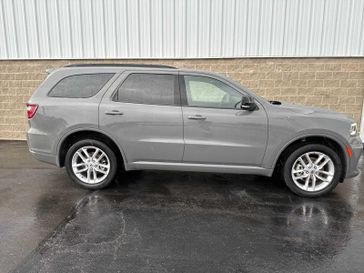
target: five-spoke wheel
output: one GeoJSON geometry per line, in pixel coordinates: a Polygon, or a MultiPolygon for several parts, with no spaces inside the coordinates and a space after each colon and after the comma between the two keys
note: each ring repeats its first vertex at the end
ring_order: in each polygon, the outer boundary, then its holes
{"type": "Polygon", "coordinates": [[[67,170],[72,179],[77,183],[88,189],[99,189],[107,186],[115,176],[117,168],[117,161],[114,153],[105,143],[95,140],[88,139],[90,140],[82,140],[77,142],[71,146],[67,153],[65,162],[67,170]]]}
{"type": "Polygon", "coordinates": [[[340,179],[342,171],[342,163],[337,153],[331,148],[325,145],[319,144],[306,144],[297,147],[293,150],[291,152],[287,157],[283,167],[283,175],[285,182],[290,189],[298,195],[310,197],[318,196],[326,193],[332,190],[336,186],[340,179]]]}
{"type": "Polygon", "coordinates": [[[72,158],[72,168],[74,173],[79,179],[85,183],[89,184],[93,184],[98,183],[104,180],[107,176],[110,170],[110,161],[108,157],[105,152],[101,149],[95,146],[86,146],[82,147],[75,152],[72,158]]]}
{"type": "Polygon", "coordinates": [[[305,153],[297,158],[292,167],[291,171],[293,180],[296,185],[303,190],[308,191],[319,191],[327,187],[331,182],[333,178],[335,170],[334,164],[331,158],[327,155],[321,152],[315,151],[305,153]]]}

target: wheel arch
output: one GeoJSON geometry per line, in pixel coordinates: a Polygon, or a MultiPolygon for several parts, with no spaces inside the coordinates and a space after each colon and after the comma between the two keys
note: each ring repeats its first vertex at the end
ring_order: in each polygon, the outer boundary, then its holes
{"type": "Polygon", "coordinates": [[[347,158],[345,151],[345,146],[339,141],[330,136],[324,135],[308,135],[306,136],[302,136],[294,139],[281,149],[280,153],[279,153],[274,162],[273,168],[275,172],[279,171],[290,152],[294,149],[305,144],[322,144],[329,147],[338,152],[339,157],[343,165],[343,171],[339,181],[343,181],[345,177],[348,165],[347,158]]]}
{"type": "Polygon", "coordinates": [[[113,151],[116,151],[116,156],[119,163],[125,168],[126,164],[126,158],[124,153],[122,149],[113,138],[104,132],[100,130],[92,129],[81,129],[70,132],[61,139],[58,145],[57,152],[57,165],[64,168],[66,154],[69,148],[77,141],[82,139],[91,138],[101,141],[108,145],[113,151]]]}

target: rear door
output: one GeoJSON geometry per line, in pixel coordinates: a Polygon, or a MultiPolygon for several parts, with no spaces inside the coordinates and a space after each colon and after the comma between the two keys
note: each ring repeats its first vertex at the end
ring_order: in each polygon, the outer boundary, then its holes
{"type": "Polygon", "coordinates": [[[116,139],[122,147],[128,163],[159,162],[181,162],[183,154],[184,145],[183,138],[183,124],[177,73],[170,72],[152,73],[148,72],[143,71],[132,71],[124,72],[119,79],[108,92],[103,99],[99,109],[100,124],[100,128],[108,133],[116,139]]]}
{"type": "Polygon", "coordinates": [[[185,148],[183,161],[187,163],[224,164],[234,165],[255,166],[261,165],[265,150],[267,139],[267,119],[265,111],[262,107],[254,111],[245,111],[240,108],[240,102],[244,93],[222,81],[208,76],[190,75],[180,75],[183,110],[185,148]]]}

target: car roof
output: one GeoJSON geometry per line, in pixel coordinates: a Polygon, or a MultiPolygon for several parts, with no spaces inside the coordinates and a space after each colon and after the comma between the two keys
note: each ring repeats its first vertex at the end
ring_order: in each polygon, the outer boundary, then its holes
{"type": "Polygon", "coordinates": [[[177,69],[176,67],[165,65],[146,64],[70,64],[72,65],[67,65],[63,67],[114,67],[133,68],[162,68],[173,69],[177,69]]]}
{"type": "Polygon", "coordinates": [[[92,73],[119,73],[128,70],[149,71],[149,72],[153,71],[162,72],[171,72],[176,73],[180,72],[197,74],[204,75],[216,75],[216,73],[205,71],[200,71],[188,69],[181,69],[171,66],[166,65],[144,64],[72,64],[61,67],[47,69],[47,73],[50,74],[54,72],[59,72],[63,71],[65,73],[69,75],[75,74],[92,73]]]}

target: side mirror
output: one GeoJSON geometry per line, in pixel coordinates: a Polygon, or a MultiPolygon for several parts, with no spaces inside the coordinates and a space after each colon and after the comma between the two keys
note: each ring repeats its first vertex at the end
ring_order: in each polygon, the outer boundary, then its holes
{"type": "Polygon", "coordinates": [[[257,105],[255,103],[253,98],[249,96],[245,96],[242,98],[241,105],[241,109],[244,110],[249,111],[253,111],[257,109],[257,105]]]}

